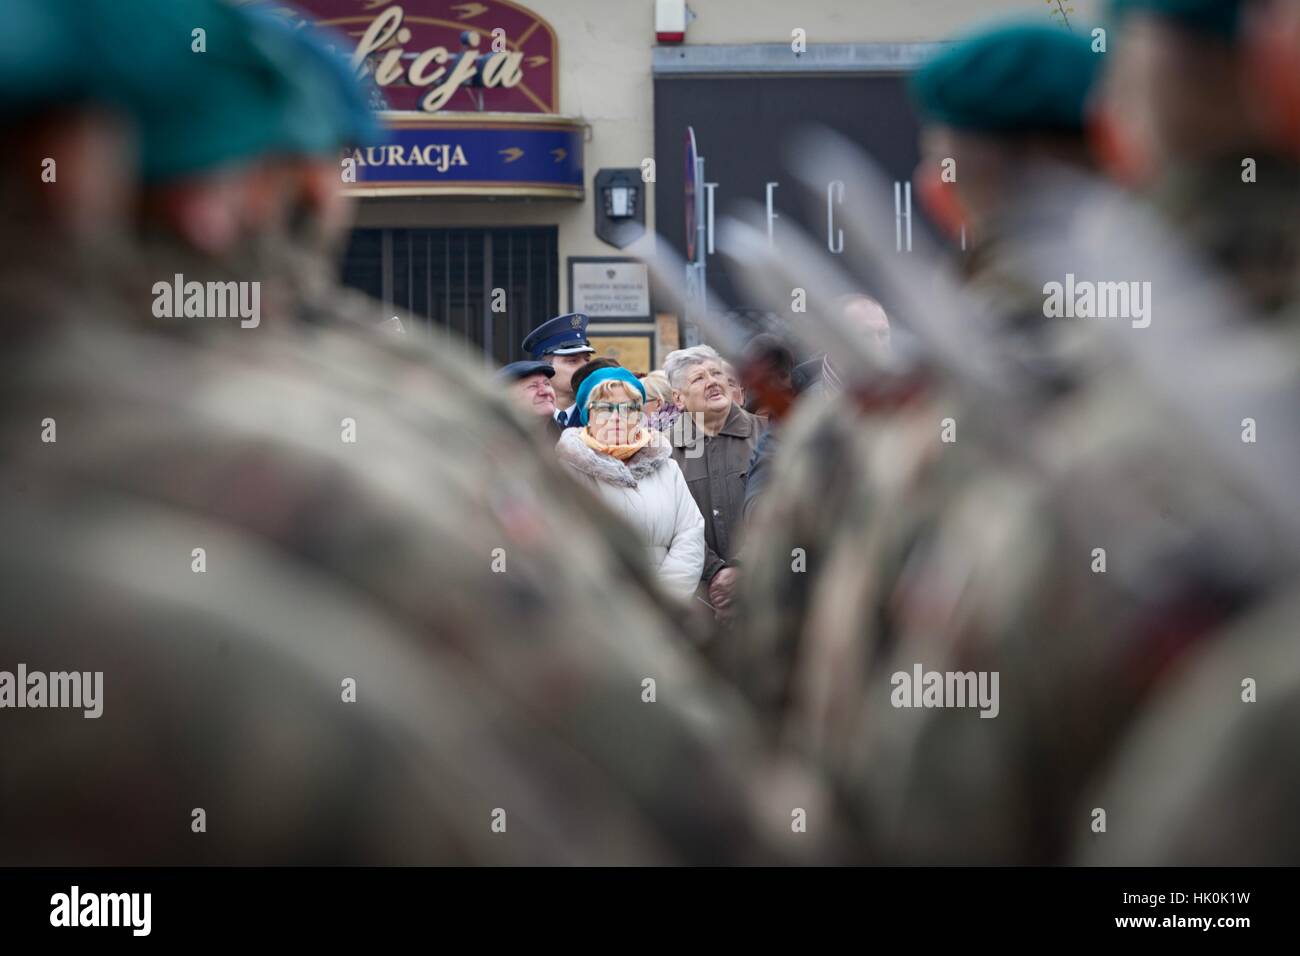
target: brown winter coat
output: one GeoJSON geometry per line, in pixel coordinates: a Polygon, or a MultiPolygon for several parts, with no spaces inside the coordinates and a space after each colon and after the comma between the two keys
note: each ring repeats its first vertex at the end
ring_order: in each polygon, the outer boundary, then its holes
{"type": "Polygon", "coordinates": [[[670,431],[674,457],[683,472],[692,495],[704,518],[706,551],[702,581],[708,581],[738,555],[737,536],[741,527],[746,477],[756,444],[767,427],[765,420],[749,413],[733,403],[729,416],[717,436],[707,437],[698,432],[691,416],[684,412],[670,431]],[[697,444],[702,441],[702,454],[697,444]]]}

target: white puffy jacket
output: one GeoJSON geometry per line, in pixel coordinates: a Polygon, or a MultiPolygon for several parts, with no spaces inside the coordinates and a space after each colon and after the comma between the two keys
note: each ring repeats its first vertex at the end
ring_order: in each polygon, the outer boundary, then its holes
{"type": "Polygon", "coordinates": [[[580,427],[564,430],[557,444],[557,456],[614,511],[639,533],[647,547],[651,562],[667,590],[684,600],[689,600],[699,583],[705,559],[704,521],[678,465],[672,458],[670,444],[659,432],[652,432],[652,441],[625,462],[593,450],[582,440],[580,427]]]}

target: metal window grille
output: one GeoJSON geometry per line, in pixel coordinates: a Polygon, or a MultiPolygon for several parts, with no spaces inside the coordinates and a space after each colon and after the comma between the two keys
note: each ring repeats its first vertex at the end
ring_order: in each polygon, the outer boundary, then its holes
{"type": "Polygon", "coordinates": [[[385,313],[375,316],[379,321],[398,308],[421,322],[407,333],[420,334],[439,326],[477,348],[496,365],[523,358],[518,345],[530,329],[558,313],[558,237],[556,227],[486,229],[357,229],[352,232],[344,264],[343,281],[383,302],[385,313]],[[492,312],[493,289],[504,289],[504,312],[492,312]]]}

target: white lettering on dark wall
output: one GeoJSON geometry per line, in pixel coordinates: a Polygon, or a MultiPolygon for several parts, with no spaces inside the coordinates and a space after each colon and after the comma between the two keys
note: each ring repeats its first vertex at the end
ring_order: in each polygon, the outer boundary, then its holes
{"type": "MultiPolygon", "coordinates": [[[[844,204],[846,193],[845,182],[833,179],[826,185],[826,243],[828,251],[837,255],[843,254],[845,247],[844,231],[836,223],[836,208],[844,204]]],[[[910,252],[912,247],[911,183],[895,181],[895,206],[896,250],[902,252],[910,252]]],[[[777,222],[781,217],[776,208],[776,192],[780,187],[780,181],[767,181],[765,185],[765,219],[769,247],[779,247],[780,231],[777,222]]],[[[704,184],[707,190],[706,244],[708,254],[715,254],[713,235],[713,211],[716,192],[720,190],[721,183],[712,182],[704,184]]]]}

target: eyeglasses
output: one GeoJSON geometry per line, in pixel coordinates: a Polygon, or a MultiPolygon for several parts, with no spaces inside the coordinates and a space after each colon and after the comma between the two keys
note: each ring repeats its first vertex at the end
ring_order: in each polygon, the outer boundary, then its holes
{"type": "Polygon", "coordinates": [[[595,402],[588,406],[592,414],[601,415],[613,415],[626,416],[636,413],[640,413],[642,409],[642,403],[638,402],[619,403],[595,402]]]}

